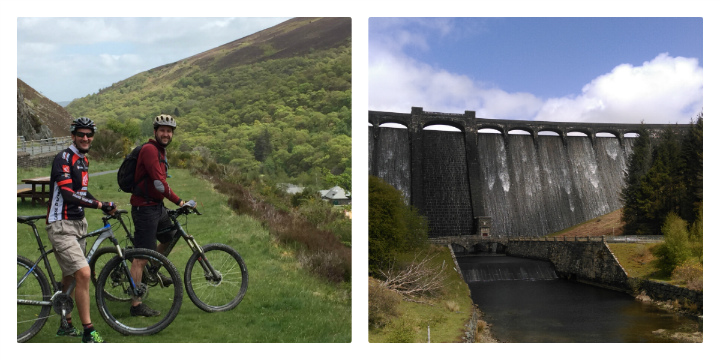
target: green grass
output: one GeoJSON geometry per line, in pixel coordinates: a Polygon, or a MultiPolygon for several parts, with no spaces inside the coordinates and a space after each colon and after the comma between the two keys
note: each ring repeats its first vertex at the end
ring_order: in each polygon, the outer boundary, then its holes
{"type": "MultiPolygon", "coordinates": [[[[94,325],[106,340],[113,343],[126,342],[351,342],[351,306],[349,285],[340,286],[332,285],[301,270],[290,249],[277,244],[261,224],[250,217],[237,215],[228,208],[226,197],[216,192],[210,183],[193,177],[185,170],[171,169],[169,183],[175,192],[184,199],[195,199],[202,216],[191,215],[181,224],[202,244],[218,242],[230,245],[242,255],[249,272],[249,287],[244,300],[233,311],[218,313],[207,313],[197,308],[185,294],[180,313],[169,327],[155,335],[142,337],[123,336],[108,327],[99,315],[94,299],[94,287],[91,285],[91,315],[94,325]]],[[[115,201],[121,209],[129,209],[129,195],[118,191],[114,173],[90,178],[90,192],[101,201],[115,201]]],[[[17,223],[17,241],[18,253],[34,260],[39,256],[30,227],[17,223]]],[[[59,338],[54,335],[59,323],[59,316],[53,316],[30,342],[79,342],[79,339],[59,338]]],[[[190,252],[182,239],[169,256],[182,275],[190,252]]],[[[46,207],[33,206],[17,201],[18,215],[37,215],[46,213],[46,207]]],[[[88,209],[86,213],[90,231],[102,227],[100,210],[88,209]]],[[[41,227],[40,234],[45,244],[49,245],[46,232],[41,227]]],[[[91,163],[92,172],[102,171],[95,164],[91,163]]],[[[74,312],[75,323],[80,320],[74,312]]],[[[116,230],[116,237],[123,235],[116,230]]]]}
{"type": "Polygon", "coordinates": [[[608,246],[616,257],[623,268],[628,272],[628,276],[643,279],[648,279],[660,281],[668,281],[670,277],[657,277],[658,270],[653,260],[655,259],[651,253],[651,248],[658,244],[633,244],[609,243],[608,246]]]}
{"type": "MultiPolygon", "coordinates": [[[[454,269],[454,265],[449,250],[445,247],[438,247],[432,246],[430,252],[438,255],[433,260],[432,266],[441,266],[444,261],[448,265],[446,269],[448,276],[443,293],[440,297],[431,300],[431,305],[405,301],[401,301],[398,308],[401,315],[395,318],[387,325],[380,329],[369,329],[369,342],[374,343],[396,342],[401,341],[406,342],[423,343],[427,342],[428,325],[430,328],[431,342],[442,343],[459,342],[463,334],[465,324],[469,321],[472,311],[472,301],[468,286],[454,269]],[[458,306],[454,312],[445,305],[447,301],[453,302],[458,306]]],[[[408,260],[412,260],[412,255],[407,255],[408,260]]]]}

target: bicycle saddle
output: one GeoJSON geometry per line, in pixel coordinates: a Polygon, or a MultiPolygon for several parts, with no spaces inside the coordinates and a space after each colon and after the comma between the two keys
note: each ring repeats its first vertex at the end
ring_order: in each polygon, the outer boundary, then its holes
{"type": "Polygon", "coordinates": [[[46,216],[44,215],[33,215],[29,216],[17,216],[17,222],[22,223],[26,223],[34,221],[41,219],[45,219],[46,216]]]}

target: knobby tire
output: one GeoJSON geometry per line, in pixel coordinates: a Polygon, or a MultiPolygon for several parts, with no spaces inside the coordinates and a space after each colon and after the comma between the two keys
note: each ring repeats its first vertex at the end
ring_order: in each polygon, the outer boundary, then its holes
{"type": "MultiPolygon", "coordinates": [[[[23,305],[17,304],[17,342],[26,342],[38,333],[43,327],[46,322],[52,308],[52,305],[23,305]]],[[[52,292],[47,278],[40,268],[35,268],[24,281],[17,288],[18,299],[31,300],[51,300],[52,292]]],[[[18,271],[17,278],[18,283],[23,276],[33,267],[34,263],[25,257],[18,255],[17,258],[18,271]]]]}
{"type": "Polygon", "coordinates": [[[199,308],[207,312],[218,312],[231,310],[241,302],[247,290],[248,284],[248,273],[246,265],[238,252],[231,247],[224,244],[214,243],[203,246],[203,251],[210,264],[222,275],[222,280],[218,282],[207,278],[199,259],[200,253],[194,253],[190,258],[186,266],[184,277],[186,291],[192,302],[199,308]]]}
{"type": "Polygon", "coordinates": [[[97,279],[96,292],[96,302],[101,316],[110,327],[124,335],[150,335],[161,331],[171,324],[179,312],[182,304],[183,292],[181,278],[175,266],[165,257],[156,251],[145,249],[124,249],[126,263],[129,269],[133,259],[146,259],[152,262],[161,264],[161,271],[172,279],[173,285],[166,287],[143,276],[143,286],[147,286],[147,292],[142,299],[143,303],[161,312],[160,316],[150,317],[142,317],[130,316],[130,303],[114,301],[108,296],[108,292],[116,297],[124,292],[126,287],[129,286],[129,281],[121,263],[123,259],[117,255],[104,266],[97,279]]]}

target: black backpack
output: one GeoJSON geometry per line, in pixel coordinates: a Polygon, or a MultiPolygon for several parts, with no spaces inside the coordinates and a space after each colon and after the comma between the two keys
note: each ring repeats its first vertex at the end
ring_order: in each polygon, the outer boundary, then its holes
{"type": "Polygon", "coordinates": [[[145,144],[138,146],[131,151],[125,158],[122,163],[118,171],[117,176],[117,180],[119,187],[118,191],[122,191],[128,193],[133,193],[134,190],[137,183],[135,183],[135,174],[139,153],[141,149],[145,144]]]}

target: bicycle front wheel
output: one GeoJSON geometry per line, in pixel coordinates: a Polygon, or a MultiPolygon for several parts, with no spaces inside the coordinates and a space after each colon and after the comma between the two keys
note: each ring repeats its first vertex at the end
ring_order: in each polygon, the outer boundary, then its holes
{"type": "Polygon", "coordinates": [[[23,342],[27,341],[37,334],[43,327],[50,313],[52,307],[49,302],[52,295],[51,289],[47,279],[43,272],[38,268],[33,268],[34,263],[25,257],[17,255],[17,342],[23,342]],[[36,302],[48,302],[41,304],[36,302]]]}
{"type": "Polygon", "coordinates": [[[158,252],[146,249],[124,249],[125,259],[117,256],[110,260],[104,267],[98,276],[95,297],[100,314],[109,326],[124,335],[149,335],[154,334],[166,328],[176,317],[182,304],[183,292],[180,275],[172,263],[165,257],[158,252]],[[143,275],[143,282],[134,286],[141,291],[141,299],[143,303],[152,309],[161,312],[156,316],[133,316],[130,311],[131,304],[127,302],[112,301],[111,298],[120,298],[128,295],[129,289],[133,288],[129,274],[132,262],[136,260],[146,260],[158,267],[159,271],[171,277],[173,283],[166,286],[161,282],[151,281],[143,275]]]}
{"type": "MultiPolygon", "coordinates": [[[[97,287],[97,279],[100,272],[111,259],[117,256],[117,251],[115,247],[102,247],[95,252],[89,262],[89,266],[91,271],[91,279],[94,286],[97,287]]],[[[125,288],[124,291],[119,291],[109,292],[105,291],[105,295],[108,299],[113,301],[128,302],[132,299],[125,288]]],[[[109,276],[116,277],[123,272],[122,271],[115,271],[109,276]]],[[[122,284],[129,287],[129,283],[125,282],[116,281],[117,284],[122,284]]]]}
{"type": "Polygon", "coordinates": [[[197,252],[190,257],[185,270],[185,284],[188,295],[193,303],[199,308],[208,312],[217,312],[230,310],[236,307],[242,300],[247,290],[248,284],[248,272],[245,264],[239,253],[229,246],[222,244],[216,243],[203,246],[204,258],[197,252]],[[216,274],[212,273],[211,269],[215,270],[216,274]]]}

